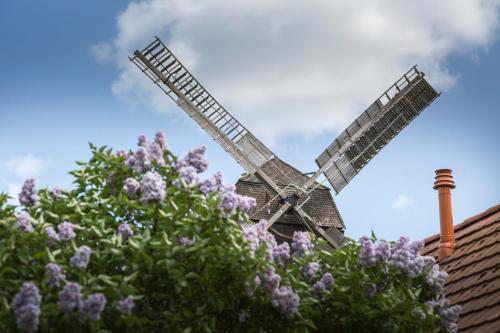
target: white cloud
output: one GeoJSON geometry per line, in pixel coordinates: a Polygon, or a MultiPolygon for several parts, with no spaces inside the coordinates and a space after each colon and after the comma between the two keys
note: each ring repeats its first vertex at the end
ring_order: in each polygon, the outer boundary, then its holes
{"type": "Polygon", "coordinates": [[[19,203],[18,200],[18,196],[21,190],[22,186],[22,184],[18,183],[9,183],[11,182],[7,183],[7,193],[11,198],[8,203],[11,204],[17,205],[19,203]]]}
{"type": "Polygon", "coordinates": [[[10,172],[22,178],[33,177],[37,175],[41,172],[45,170],[50,164],[50,160],[46,159],[38,158],[30,153],[18,156],[9,159],[5,164],[5,168],[10,172]]]}
{"type": "Polygon", "coordinates": [[[109,43],[103,42],[99,42],[91,47],[91,52],[95,58],[97,60],[100,62],[104,62],[112,59],[113,48],[109,43]]]}
{"type": "Polygon", "coordinates": [[[415,206],[415,200],[412,198],[402,194],[399,194],[395,199],[393,202],[393,205],[392,205],[395,210],[403,212],[415,206]]]}
{"type": "Polygon", "coordinates": [[[414,64],[418,64],[438,88],[446,89],[453,85],[458,73],[450,73],[446,67],[446,58],[453,53],[477,54],[477,48],[487,48],[497,31],[500,1],[473,0],[329,1],[256,0],[252,1],[194,0],[145,0],[133,2],[117,17],[117,34],[111,43],[99,43],[92,49],[98,60],[111,59],[120,69],[120,74],[113,83],[112,90],[118,97],[137,103],[146,103],[154,110],[163,112],[175,109],[163,93],[129,62],[127,57],[137,48],[142,48],[158,34],[178,56],[231,113],[265,140],[274,140],[289,134],[317,135],[325,131],[340,131],[349,123],[400,75],[414,64]]]}

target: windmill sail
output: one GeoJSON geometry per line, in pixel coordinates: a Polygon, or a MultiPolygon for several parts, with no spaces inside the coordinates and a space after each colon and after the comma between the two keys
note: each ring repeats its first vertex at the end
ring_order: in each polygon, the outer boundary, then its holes
{"type": "Polygon", "coordinates": [[[253,173],[259,167],[274,156],[272,152],[227,111],[180,62],[164,44],[158,37],[142,51],[135,51],[134,55],[130,60],[170,97],[215,140],[249,173],[253,173]]]}
{"type": "Polygon", "coordinates": [[[383,147],[440,95],[425,79],[423,74],[414,66],[389,88],[352,123],[349,127],[338,136],[326,150],[322,152],[316,160],[317,164],[337,193],[345,187],[349,182],[383,147]]]}
{"type": "Polygon", "coordinates": [[[292,209],[294,214],[301,218],[315,233],[325,238],[332,247],[338,247],[345,243],[345,239],[340,231],[334,227],[325,231],[299,207],[290,204],[284,191],[273,181],[269,175],[261,170],[261,166],[275,157],[273,153],[226,110],[194,77],[180,62],[164,44],[156,37],[154,41],[141,51],[135,51],[130,60],[172,99],[236,160],[250,174],[254,174],[272,191],[284,201],[284,206],[279,216],[292,209]]]}

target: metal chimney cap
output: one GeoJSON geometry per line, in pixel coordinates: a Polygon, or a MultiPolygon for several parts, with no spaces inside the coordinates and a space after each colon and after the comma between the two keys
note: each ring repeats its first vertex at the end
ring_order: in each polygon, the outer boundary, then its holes
{"type": "Polygon", "coordinates": [[[448,187],[453,189],[456,187],[453,178],[451,169],[439,169],[435,171],[436,174],[433,189],[438,189],[442,187],[448,187]]]}

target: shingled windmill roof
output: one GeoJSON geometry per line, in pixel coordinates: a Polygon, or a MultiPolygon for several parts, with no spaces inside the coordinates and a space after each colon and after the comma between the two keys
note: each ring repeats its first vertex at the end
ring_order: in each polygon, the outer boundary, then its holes
{"type": "MultiPolygon", "coordinates": [[[[322,227],[330,227],[334,226],[339,229],[345,229],[344,223],[334,202],[329,188],[318,183],[314,183],[313,187],[318,186],[308,194],[310,195],[305,195],[299,200],[298,205],[303,204],[304,211],[315,221],[322,227]]],[[[275,211],[279,208],[280,202],[279,198],[264,185],[261,182],[254,174],[248,174],[241,177],[236,184],[236,189],[239,194],[254,197],[257,202],[257,206],[249,214],[253,220],[257,221],[261,219],[269,219],[275,211]]],[[[276,157],[275,156],[260,167],[277,185],[287,193],[291,194],[297,190],[292,184],[299,186],[305,182],[308,178],[298,170],[276,157]]],[[[291,224],[302,224],[294,214],[286,213],[279,221],[280,223],[291,224]]]]}
{"type": "MultiPolygon", "coordinates": [[[[496,205],[484,212],[468,219],[454,227],[455,232],[456,248],[450,256],[441,261],[440,265],[449,275],[445,285],[445,293],[452,304],[458,304],[462,306],[459,322],[459,332],[465,332],[469,333],[476,332],[500,332],[500,205],[496,205]]],[[[437,256],[439,242],[439,234],[425,239],[424,255],[437,256]]]]}

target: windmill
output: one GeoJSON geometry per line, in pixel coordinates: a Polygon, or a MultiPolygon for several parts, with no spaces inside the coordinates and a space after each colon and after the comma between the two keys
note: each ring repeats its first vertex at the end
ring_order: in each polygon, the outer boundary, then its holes
{"type": "Polygon", "coordinates": [[[307,176],[281,160],[223,107],[182,64],[163,43],[159,38],[155,37],[153,41],[141,51],[136,50],[130,60],[160,88],[246,170],[246,174],[237,182],[237,191],[256,197],[257,207],[250,214],[250,220],[257,220],[264,216],[268,220],[267,228],[279,238],[287,240],[294,230],[306,229],[325,239],[331,247],[338,248],[347,241],[343,235],[344,224],[328,189],[317,181],[321,175],[325,176],[335,191],[339,193],[370,160],[393,138],[429,105],[439,95],[425,79],[424,74],[414,66],[404,74],[341,133],[316,159],[318,170],[307,176]],[[314,212],[319,210],[327,216],[318,216],[314,212]]]}

